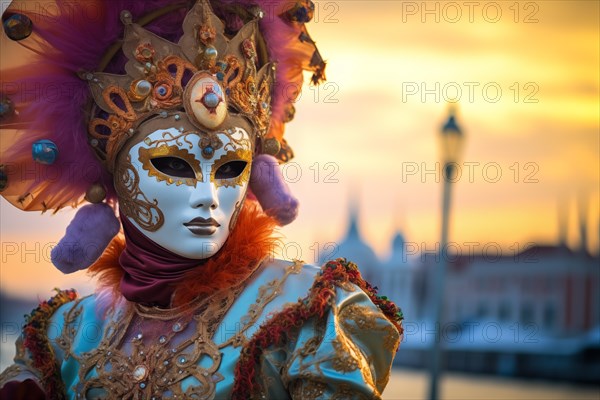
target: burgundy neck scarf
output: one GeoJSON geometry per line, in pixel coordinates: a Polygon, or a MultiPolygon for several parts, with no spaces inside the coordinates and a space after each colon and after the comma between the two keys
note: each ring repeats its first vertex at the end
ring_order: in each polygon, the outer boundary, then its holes
{"type": "Polygon", "coordinates": [[[160,246],[148,238],[129,221],[127,217],[121,216],[121,220],[124,230],[126,247],[120,255],[119,262],[125,272],[122,278],[120,286],[122,293],[127,300],[152,306],[169,307],[171,303],[171,298],[176,286],[188,271],[198,267],[202,264],[202,260],[189,259],[178,255],[160,246]]]}

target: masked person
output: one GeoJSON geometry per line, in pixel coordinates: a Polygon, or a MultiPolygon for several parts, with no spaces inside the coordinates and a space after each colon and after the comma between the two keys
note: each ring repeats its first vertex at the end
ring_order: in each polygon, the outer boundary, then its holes
{"type": "Polygon", "coordinates": [[[60,87],[58,97],[29,97],[21,90],[2,93],[2,129],[18,129],[16,142],[2,154],[2,196],[23,210],[54,210],[83,203],[60,243],[52,251],[52,262],[65,274],[84,269],[98,277],[98,289],[94,295],[79,298],[74,290],[61,291],[30,314],[18,343],[15,363],[2,373],[2,398],[94,399],[335,398],[378,398],[385,387],[402,331],[400,310],[362,279],[356,266],[341,258],[319,267],[271,259],[274,227],[294,220],[298,204],[284,184],[278,166],[293,156],[283,136],[283,125],[293,117],[293,107],[304,70],[312,70],[314,84],[323,79],[325,65],[305,27],[315,9],[311,1],[99,1],[56,2],[53,15],[20,12],[14,4],[3,16],[5,34],[35,53],[29,62],[15,70],[3,71],[3,83],[60,87]],[[45,173],[32,178],[20,173],[33,168],[45,173]]]}

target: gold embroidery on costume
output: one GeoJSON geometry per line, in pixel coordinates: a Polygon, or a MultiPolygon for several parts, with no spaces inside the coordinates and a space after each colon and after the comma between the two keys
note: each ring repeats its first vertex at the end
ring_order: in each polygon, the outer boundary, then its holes
{"type": "Polygon", "coordinates": [[[77,333],[75,321],[81,315],[83,308],[81,304],[83,299],[77,299],[74,305],[70,308],[64,313],[64,327],[59,338],[58,338],[56,342],[58,346],[64,353],[64,359],[67,360],[72,356],[71,350],[71,346],[77,333]]]}
{"type": "Polygon", "coordinates": [[[194,155],[176,146],[161,145],[161,146],[150,148],[139,147],[139,159],[142,164],[143,169],[147,171],[149,176],[154,177],[159,181],[165,181],[169,184],[176,183],[177,187],[183,184],[195,187],[198,180],[202,181],[202,172],[200,164],[194,155]],[[152,162],[152,158],[169,157],[169,156],[178,158],[187,162],[192,168],[195,174],[195,178],[187,178],[171,176],[164,173],[156,168],[152,162]]]}
{"type": "MultiPolygon", "coordinates": [[[[371,397],[369,397],[362,393],[359,393],[348,384],[343,383],[336,386],[336,390],[331,397],[331,400],[346,400],[350,399],[357,400],[367,400],[371,397]]],[[[377,396],[373,396],[372,398],[378,398],[377,396]]]]}
{"type": "Polygon", "coordinates": [[[242,317],[240,321],[243,326],[235,335],[221,345],[223,347],[230,345],[237,347],[244,345],[248,340],[248,339],[245,333],[250,327],[254,326],[267,304],[268,304],[281,293],[281,288],[290,274],[297,274],[301,271],[303,263],[302,261],[296,260],[292,265],[286,268],[284,276],[281,278],[272,280],[259,288],[258,295],[255,302],[248,308],[248,312],[242,317]]]}
{"type": "Polygon", "coordinates": [[[334,356],[332,360],[331,360],[333,368],[337,371],[344,373],[353,371],[359,368],[359,364],[357,360],[357,356],[354,349],[350,346],[348,341],[345,337],[341,336],[338,338],[334,339],[331,343],[334,350],[334,356]]]}
{"type": "Polygon", "coordinates": [[[339,315],[340,322],[345,331],[355,334],[361,331],[367,331],[369,332],[380,331],[384,333],[384,346],[387,351],[391,352],[395,352],[399,342],[399,338],[397,330],[391,325],[386,323],[387,320],[383,314],[368,307],[356,304],[352,304],[343,308],[339,315]]]}
{"type": "Polygon", "coordinates": [[[302,347],[298,349],[298,353],[301,357],[305,358],[309,356],[313,356],[315,355],[323,340],[325,331],[325,319],[319,319],[316,324],[315,329],[315,336],[307,340],[302,347]]]}
{"type": "Polygon", "coordinates": [[[216,394],[216,384],[225,378],[218,372],[222,356],[221,349],[231,345],[237,347],[247,340],[246,333],[257,321],[266,306],[281,293],[281,288],[290,274],[300,272],[303,263],[298,261],[287,268],[283,276],[261,286],[255,303],[250,306],[247,313],[241,320],[241,327],[234,336],[219,344],[214,336],[225,315],[245,287],[246,283],[221,291],[210,297],[175,309],[163,309],[143,306],[135,303],[127,303],[123,309],[111,317],[104,329],[103,337],[99,345],[87,353],[75,354],[71,348],[80,327],[80,318],[83,308],[79,301],[64,314],[65,322],[63,330],[56,343],[65,353],[65,359],[72,357],[80,364],[78,385],[71,389],[84,398],[88,395],[108,396],[112,398],[141,399],[213,399],[216,394]]]}
{"type": "Polygon", "coordinates": [[[320,398],[326,393],[328,387],[325,383],[313,380],[297,380],[293,382],[292,387],[290,393],[293,400],[316,400],[320,398]]]}
{"type": "MultiPolygon", "coordinates": [[[[376,320],[384,316],[365,306],[353,304],[343,307],[340,312],[335,305],[330,306],[336,318],[335,338],[327,342],[332,346],[333,351],[328,351],[324,353],[318,353],[323,344],[327,326],[324,319],[315,320],[314,336],[305,341],[303,345],[294,350],[282,371],[282,378],[284,382],[290,382],[289,368],[294,364],[298,369],[297,375],[308,382],[324,380],[325,376],[322,370],[328,362],[334,370],[344,374],[359,370],[365,383],[374,393],[378,393],[377,387],[383,382],[387,383],[389,372],[378,378],[375,384],[371,367],[373,363],[347,335],[358,334],[362,332],[382,331],[386,334],[386,342],[393,343],[394,347],[398,339],[397,331],[383,320],[379,326],[376,320]],[[354,319],[359,320],[355,325],[347,321],[354,321],[354,319]]],[[[349,393],[353,393],[351,388],[339,387],[333,398],[357,398],[353,396],[345,396],[349,393]]]]}
{"type": "MultiPolygon", "coordinates": [[[[388,324],[386,319],[383,314],[368,307],[356,304],[352,304],[343,308],[338,316],[341,325],[345,331],[351,334],[358,334],[361,332],[380,332],[383,339],[383,345],[386,350],[391,353],[395,352],[399,343],[399,336],[397,331],[392,325],[388,324]]],[[[377,379],[375,383],[376,387],[384,387],[387,383],[391,372],[387,370],[387,373],[381,374],[377,379]]],[[[369,365],[373,365],[373,361],[368,361],[369,365]]]]}
{"type": "Polygon", "coordinates": [[[118,168],[114,177],[115,189],[118,195],[120,207],[124,214],[134,220],[143,229],[147,231],[153,232],[159,229],[164,223],[164,216],[162,211],[158,207],[158,203],[155,198],[151,203],[139,188],[139,176],[137,170],[131,163],[131,158],[128,153],[126,160],[118,164],[118,168]]]}
{"type": "Polygon", "coordinates": [[[115,318],[107,325],[102,342],[97,349],[76,357],[81,365],[79,376],[80,385],[75,390],[84,396],[92,391],[103,390],[116,398],[177,398],[186,398],[209,399],[214,398],[216,384],[224,378],[218,371],[221,360],[221,353],[218,346],[211,340],[214,331],[243,288],[243,284],[237,287],[222,291],[196,304],[191,310],[189,306],[170,310],[145,307],[133,303],[128,305],[127,309],[115,318]],[[181,384],[185,380],[191,384],[184,392],[181,384]]]}

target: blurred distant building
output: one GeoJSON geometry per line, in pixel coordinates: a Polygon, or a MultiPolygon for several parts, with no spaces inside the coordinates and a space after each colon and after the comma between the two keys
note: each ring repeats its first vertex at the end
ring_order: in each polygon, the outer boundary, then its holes
{"type": "MultiPolygon", "coordinates": [[[[498,246],[478,246],[488,251],[449,252],[449,269],[447,273],[442,335],[446,368],[464,371],[585,381],[594,381],[600,374],[600,260],[597,252],[593,255],[587,252],[587,229],[580,227],[581,244],[575,251],[566,246],[565,233],[562,228],[556,245],[533,245],[524,249],[502,249],[498,246]]],[[[391,256],[381,262],[359,232],[358,207],[352,206],[349,214],[348,233],[342,241],[336,254],[356,263],[366,279],[379,288],[379,293],[395,301],[402,309],[405,316],[405,339],[396,360],[399,364],[417,367],[424,367],[428,361],[428,350],[434,337],[434,325],[430,301],[436,264],[443,261],[439,252],[415,253],[416,244],[406,241],[401,232],[396,232],[393,238],[391,256]]]]}
{"type": "MultiPolygon", "coordinates": [[[[349,214],[348,230],[345,237],[338,245],[335,256],[340,256],[345,258],[352,262],[357,263],[360,268],[363,277],[373,284],[378,285],[380,281],[380,273],[381,265],[379,260],[372,248],[364,241],[359,231],[359,224],[358,222],[359,212],[357,203],[352,203],[350,207],[349,214]]],[[[329,259],[320,259],[321,264],[329,259]]]]}
{"type": "Polygon", "coordinates": [[[531,324],[547,336],[562,337],[584,333],[600,323],[600,279],[598,258],[585,253],[576,253],[564,246],[533,246],[517,254],[491,259],[481,255],[470,257],[461,257],[451,264],[451,276],[446,287],[447,306],[445,311],[449,321],[463,322],[462,321],[491,319],[503,323],[531,324]]]}

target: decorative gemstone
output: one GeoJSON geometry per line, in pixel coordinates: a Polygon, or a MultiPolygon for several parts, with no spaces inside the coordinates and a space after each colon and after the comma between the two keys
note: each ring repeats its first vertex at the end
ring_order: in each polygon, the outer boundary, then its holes
{"type": "Polygon", "coordinates": [[[267,102],[262,102],[261,105],[262,109],[267,109],[269,106],[267,102]]]}
{"type": "Polygon", "coordinates": [[[221,71],[225,71],[228,65],[227,62],[223,61],[218,61],[215,65],[221,69],[221,71]]]}
{"type": "Polygon", "coordinates": [[[135,367],[135,368],[132,376],[135,382],[139,382],[145,380],[148,375],[148,370],[146,366],[142,365],[139,365],[135,367]]]}
{"type": "Polygon", "coordinates": [[[4,119],[6,119],[14,115],[15,113],[14,105],[13,103],[8,96],[5,95],[0,93],[0,121],[4,119]]]}
{"type": "Polygon", "coordinates": [[[32,146],[32,154],[33,160],[41,164],[51,165],[55,162],[57,158],[59,153],[58,148],[55,143],[47,139],[43,139],[35,142],[32,146]]]}
{"type": "Polygon", "coordinates": [[[131,23],[132,15],[128,10],[123,10],[121,13],[120,18],[121,16],[121,21],[126,24],[130,24],[131,23]]]}
{"type": "Polygon", "coordinates": [[[148,97],[152,90],[152,85],[149,81],[141,79],[142,80],[137,80],[132,83],[130,87],[129,97],[135,101],[139,101],[143,100],[148,97]]]}
{"type": "Polygon", "coordinates": [[[168,114],[167,111],[162,111],[161,110],[160,115],[162,118],[167,118],[168,114]]]}
{"type": "Polygon", "coordinates": [[[93,184],[86,190],[85,200],[93,204],[98,204],[102,202],[106,196],[106,191],[103,185],[99,184],[93,184]]]}
{"type": "Polygon", "coordinates": [[[150,145],[152,144],[152,140],[148,137],[147,136],[144,140],[144,142],[146,145],[150,145]]]}
{"type": "Polygon", "coordinates": [[[256,53],[254,45],[254,42],[248,39],[245,39],[242,43],[242,48],[244,52],[245,57],[249,59],[256,57],[256,53]]]}
{"type": "Polygon", "coordinates": [[[183,330],[183,327],[181,323],[179,321],[172,326],[172,330],[175,332],[179,332],[183,330]]]}
{"type": "Polygon", "coordinates": [[[281,146],[278,140],[274,138],[269,138],[264,141],[262,151],[266,154],[272,155],[274,156],[278,154],[281,149],[281,146]]]}
{"type": "Polygon", "coordinates": [[[218,54],[218,53],[217,49],[213,46],[207,46],[205,50],[204,51],[204,57],[208,60],[212,60],[217,58],[218,54]]]}
{"type": "Polygon", "coordinates": [[[181,118],[182,117],[178,114],[174,116],[174,119],[177,121],[179,121],[181,118]]]}
{"type": "Polygon", "coordinates": [[[202,25],[199,30],[198,32],[198,36],[199,40],[204,44],[207,45],[211,42],[213,42],[216,36],[216,30],[212,27],[208,25],[202,25]]]}
{"type": "Polygon", "coordinates": [[[223,81],[223,80],[225,76],[223,72],[219,71],[220,72],[217,72],[216,76],[219,81],[223,81]]]}
{"type": "Polygon", "coordinates": [[[19,13],[15,13],[7,17],[3,22],[3,27],[6,34],[11,40],[15,41],[19,41],[25,39],[31,35],[33,29],[33,25],[31,19],[25,15],[19,13]]]}
{"type": "Polygon", "coordinates": [[[135,339],[137,340],[141,340],[143,337],[142,333],[138,333],[135,335],[135,339]]]}
{"type": "Polygon", "coordinates": [[[143,389],[147,386],[146,385],[144,382],[141,382],[139,385],[140,388],[143,389]]]}
{"type": "Polygon", "coordinates": [[[227,115],[227,107],[223,90],[218,81],[211,75],[202,71],[196,74],[190,81],[187,86],[184,95],[186,99],[183,103],[188,114],[193,117],[193,122],[206,128],[211,129],[215,129],[222,124],[227,115]]]}
{"type": "Polygon", "coordinates": [[[160,344],[162,344],[166,343],[167,339],[166,336],[160,336],[159,341],[160,344]]]}
{"type": "Polygon", "coordinates": [[[171,97],[172,92],[172,88],[170,84],[164,83],[163,83],[156,86],[155,85],[154,92],[155,97],[159,100],[165,100],[171,97]]]}
{"type": "Polygon", "coordinates": [[[211,91],[207,91],[203,97],[202,102],[207,108],[211,109],[216,108],[221,101],[221,100],[215,93],[211,91]]]}
{"type": "Polygon", "coordinates": [[[249,92],[252,94],[256,94],[257,88],[256,90],[256,86],[254,82],[249,82],[248,87],[249,92]]]}
{"type": "Polygon", "coordinates": [[[207,146],[202,149],[203,156],[211,158],[214,153],[214,149],[210,146],[207,146]]]}
{"type": "Polygon", "coordinates": [[[251,7],[249,11],[257,18],[261,19],[264,18],[265,13],[264,12],[260,7],[256,6],[252,7],[251,7]]]}
{"type": "Polygon", "coordinates": [[[92,139],[91,138],[90,143],[92,147],[97,147],[99,143],[100,142],[96,139],[92,139]]]}
{"type": "Polygon", "coordinates": [[[179,363],[183,364],[187,362],[187,361],[186,357],[180,357],[179,362],[179,363]]]}
{"type": "Polygon", "coordinates": [[[167,360],[163,362],[163,365],[167,366],[168,364],[169,366],[169,361],[167,360]]]}

